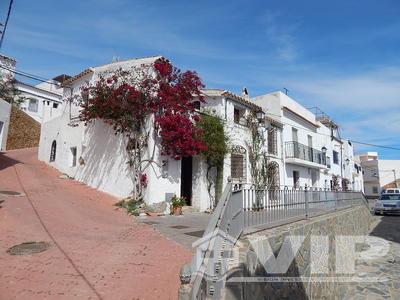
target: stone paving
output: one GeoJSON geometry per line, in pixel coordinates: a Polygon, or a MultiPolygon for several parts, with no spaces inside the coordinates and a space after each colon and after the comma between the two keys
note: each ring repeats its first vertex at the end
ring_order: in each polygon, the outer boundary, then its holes
{"type": "Polygon", "coordinates": [[[156,230],[162,234],[168,239],[173,241],[185,247],[193,252],[192,243],[202,237],[205,230],[210,219],[211,215],[207,213],[186,213],[180,216],[173,216],[171,215],[155,217],[139,217],[138,219],[142,222],[148,225],[152,225],[156,230]]]}
{"type": "Polygon", "coordinates": [[[359,260],[356,266],[356,271],[358,276],[367,280],[372,277],[377,277],[380,279],[377,283],[368,282],[352,284],[344,299],[352,300],[371,299],[400,299],[400,233],[399,229],[400,225],[400,216],[385,216],[381,217],[374,217],[381,222],[377,222],[370,235],[382,238],[389,242],[390,248],[388,254],[381,258],[372,260],[359,260]]]}

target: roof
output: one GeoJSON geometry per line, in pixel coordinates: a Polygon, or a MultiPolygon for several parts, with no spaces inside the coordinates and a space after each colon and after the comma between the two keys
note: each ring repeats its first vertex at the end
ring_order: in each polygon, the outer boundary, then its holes
{"type": "Polygon", "coordinates": [[[11,61],[16,62],[16,60],[10,57],[0,54],[0,57],[4,58],[11,61]]]}
{"type": "Polygon", "coordinates": [[[61,93],[57,93],[53,91],[51,91],[35,86],[22,82],[17,80],[16,83],[22,85],[44,92],[55,95],[59,97],[63,95],[61,93]]]}
{"type": "Polygon", "coordinates": [[[61,74],[53,78],[54,81],[58,81],[58,82],[62,83],[67,80],[71,78],[72,77],[66,74],[61,74]]]}
{"type": "Polygon", "coordinates": [[[227,90],[221,89],[205,89],[201,91],[204,95],[213,97],[214,96],[226,96],[238,102],[251,107],[257,110],[261,110],[262,108],[259,106],[250,101],[231,92],[227,90]]]}
{"type": "Polygon", "coordinates": [[[310,125],[316,128],[317,128],[321,127],[317,124],[316,124],[309,120],[292,110],[286,106],[283,106],[282,108],[288,111],[305,122],[310,125]]]}
{"type": "Polygon", "coordinates": [[[386,185],[381,188],[383,189],[394,188],[398,188],[397,187],[396,185],[397,184],[399,187],[400,185],[400,179],[395,179],[397,180],[395,181],[390,182],[392,183],[386,184],[386,185]],[[397,183],[395,185],[395,182],[397,183]]]}
{"type": "Polygon", "coordinates": [[[124,60],[110,63],[88,68],[74,76],[68,79],[63,82],[63,86],[70,84],[76,80],[88,74],[92,73],[98,68],[99,68],[107,66],[113,67],[111,66],[116,66],[119,64],[121,64],[137,60],[141,60],[153,58],[155,59],[162,58],[162,56],[150,56],[146,57],[136,58],[124,60]]]}

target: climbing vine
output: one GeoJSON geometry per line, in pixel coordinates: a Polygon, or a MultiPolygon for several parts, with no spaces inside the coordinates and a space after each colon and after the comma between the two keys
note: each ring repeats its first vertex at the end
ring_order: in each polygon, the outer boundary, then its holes
{"type": "Polygon", "coordinates": [[[96,82],[82,87],[80,96],[74,98],[82,108],[79,117],[86,125],[97,118],[113,127],[115,134],[123,134],[126,138],[126,149],[128,156],[128,165],[133,171],[133,179],[135,186],[133,193],[136,200],[141,200],[147,184],[146,166],[153,163],[158,164],[154,161],[155,145],[149,157],[144,155],[150,135],[153,134],[155,140],[159,140],[162,155],[167,155],[177,159],[183,156],[196,155],[207,148],[201,138],[202,131],[195,124],[200,118],[194,114],[195,108],[194,100],[205,102],[199,90],[204,87],[201,80],[195,72],[191,71],[182,72],[167,60],[162,58],[151,64],[143,65],[126,70],[120,69],[100,74],[96,82]]]}
{"type": "Polygon", "coordinates": [[[228,144],[229,140],[225,132],[223,120],[209,111],[206,111],[201,117],[197,125],[202,132],[200,136],[206,146],[205,150],[200,151],[201,158],[204,158],[207,164],[207,172],[206,176],[208,183],[207,187],[210,198],[214,206],[222,193],[223,175],[223,165],[224,159],[228,151],[228,144]],[[212,168],[216,168],[215,189],[215,193],[213,198],[211,191],[213,183],[211,176],[211,172],[212,168]]]}
{"type": "Polygon", "coordinates": [[[263,133],[264,128],[260,126],[259,122],[253,114],[246,117],[246,123],[251,133],[251,137],[250,141],[246,143],[248,149],[249,155],[249,159],[250,171],[254,187],[258,190],[262,190],[269,186],[276,171],[274,167],[270,164],[266,149],[266,141],[264,131],[263,133]]]}

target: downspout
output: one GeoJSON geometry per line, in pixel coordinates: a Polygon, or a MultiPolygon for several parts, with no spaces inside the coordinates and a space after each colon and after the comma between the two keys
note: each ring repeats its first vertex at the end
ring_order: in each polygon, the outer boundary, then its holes
{"type": "Polygon", "coordinates": [[[283,175],[283,185],[285,188],[286,184],[286,168],[284,152],[284,148],[283,133],[283,126],[282,129],[280,131],[281,149],[281,158],[283,166],[283,172],[285,172],[281,175],[283,175]]]}
{"type": "Polygon", "coordinates": [[[71,108],[72,104],[73,88],[70,86],[64,86],[64,88],[66,88],[70,89],[70,93],[71,101],[69,101],[69,119],[71,122],[72,116],[71,108]]]}

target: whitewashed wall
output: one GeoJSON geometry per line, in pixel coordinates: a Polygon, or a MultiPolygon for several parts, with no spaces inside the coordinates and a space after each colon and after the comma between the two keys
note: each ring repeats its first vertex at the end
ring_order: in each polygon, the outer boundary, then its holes
{"type": "MultiPolygon", "coordinates": [[[[38,122],[42,123],[61,115],[63,107],[61,102],[62,94],[60,90],[53,91],[48,91],[41,88],[20,82],[15,85],[20,92],[20,96],[26,99],[23,103],[20,104],[19,108],[30,116],[38,122]],[[33,111],[29,109],[29,105],[30,99],[36,100],[38,104],[37,111],[33,111]],[[58,106],[56,108],[52,106],[58,106]]],[[[40,87],[46,87],[45,85],[40,87]]]]}
{"type": "Polygon", "coordinates": [[[277,92],[255,97],[250,100],[260,106],[266,111],[267,116],[283,123],[283,128],[281,145],[285,147],[285,142],[289,142],[293,141],[292,132],[292,128],[297,128],[298,142],[304,145],[308,146],[308,136],[312,136],[312,147],[320,152],[324,146],[327,150],[326,156],[330,158],[331,167],[322,169],[286,162],[284,150],[282,154],[284,174],[283,185],[289,186],[293,186],[293,171],[298,171],[300,176],[299,181],[299,186],[312,186],[312,173],[314,173],[316,180],[315,187],[325,188],[329,188],[333,175],[349,179],[351,184],[350,188],[354,189],[354,181],[357,180],[358,184],[361,185],[360,180],[362,181],[362,173],[358,179],[353,179],[354,165],[354,160],[353,147],[344,139],[342,144],[339,140],[331,138],[331,129],[316,120],[316,116],[297,102],[281,92],[277,92]],[[339,155],[339,161],[337,164],[333,163],[333,151],[337,151],[339,155]],[[346,164],[346,159],[349,159],[349,165],[346,164]],[[313,127],[310,123],[317,125],[313,127]]]}
{"type": "Polygon", "coordinates": [[[10,121],[11,105],[7,102],[1,99],[0,100],[0,150],[2,151],[6,150],[6,145],[8,133],[9,123],[10,121]]]}

